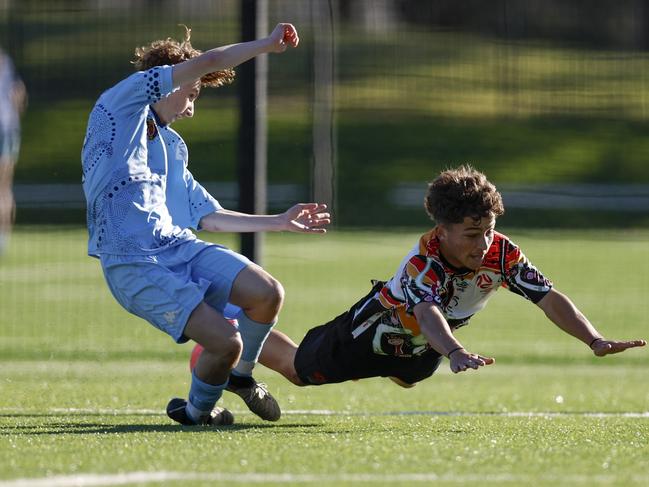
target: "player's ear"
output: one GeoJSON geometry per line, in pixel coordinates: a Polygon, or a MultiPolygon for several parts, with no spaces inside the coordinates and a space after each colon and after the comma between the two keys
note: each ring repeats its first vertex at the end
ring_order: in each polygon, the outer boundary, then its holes
{"type": "Polygon", "coordinates": [[[435,228],[436,235],[440,241],[442,241],[446,240],[447,234],[447,228],[442,224],[438,224],[435,228]]]}

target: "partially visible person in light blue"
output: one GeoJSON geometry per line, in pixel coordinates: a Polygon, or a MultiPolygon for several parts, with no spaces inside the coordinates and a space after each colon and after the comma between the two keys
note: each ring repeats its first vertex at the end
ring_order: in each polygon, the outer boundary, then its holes
{"type": "Polygon", "coordinates": [[[13,223],[15,211],[15,203],[13,195],[13,184],[14,168],[18,157],[20,142],[20,117],[26,105],[26,92],[24,84],[16,72],[9,56],[0,50],[0,255],[7,246],[13,223]]]}
{"type": "Polygon", "coordinates": [[[275,323],[283,301],[283,287],[272,276],[246,258],[224,247],[199,240],[190,229],[229,232],[288,231],[307,233],[324,233],[330,218],[325,206],[315,203],[299,204],[278,215],[248,215],[224,209],[193,177],[188,168],[188,151],[183,139],[168,126],[176,120],[194,116],[194,102],[203,86],[218,87],[234,80],[233,67],[260,54],[284,51],[299,44],[297,32],[291,24],[279,24],[267,38],[218,48],[202,53],[191,46],[189,28],[182,43],[171,39],[157,41],[136,50],[136,72],[102,94],[91,112],[82,152],[83,186],[87,201],[88,254],[99,258],[109,287],[117,301],[128,311],[145,319],[180,343],[191,339],[202,345],[208,353],[202,355],[194,370],[188,400],[173,398],[167,406],[168,416],[182,424],[229,424],[234,421],[230,411],[214,406],[226,388],[242,397],[250,409],[265,420],[278,420],[282,411],[264,386],[252,379],[252,372],[263,344],[275,323]],[[241,309],[236,321],[224,318],[224,310],[228,303],[241,309]]]}

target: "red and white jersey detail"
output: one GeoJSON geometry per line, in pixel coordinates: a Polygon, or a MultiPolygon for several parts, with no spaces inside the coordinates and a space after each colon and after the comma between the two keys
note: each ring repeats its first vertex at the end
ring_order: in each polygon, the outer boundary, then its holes
{"type": "MultiPolygon", "coordinates": [[[[453,269],[440,254],[440,242],[432,230],[422,236],[419,241],[402,261],[396,273],[385,285],[378,294],[378,299],[385,308],[403,308],[406,314],[412,316],[412,310],[419,302],[429,302],[438,305],[452,326],[460,326],[474,314],[484,308],[490,297],[502,286],[536,303],[551,290],[552,283],[541,274],[527,259],[520,249],[504,235],[496,232],[492,243],[479,269],[475,271],[453,269]]],[[[411,330],[416,333],[420,330],[411,330]]]]}

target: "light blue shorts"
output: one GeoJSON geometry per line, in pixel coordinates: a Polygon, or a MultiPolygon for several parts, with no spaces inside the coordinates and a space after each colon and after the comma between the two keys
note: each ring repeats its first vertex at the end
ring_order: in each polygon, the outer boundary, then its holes
{"type": "Polygon", "coordinates": [[[222,246],[193,239],[154,255],[135,256],[103,255],[100,258],[105,278],[112,293],[118,302],[128,311],[148,321],[156,327],[168,334],[178,343],[185,343],[188,339],[183,333],[190,315],[203,300],[219,312],[232,314],[232,308],[228,301],[233,283],[238,274],[252,262],[245,257],[222,246]]]}

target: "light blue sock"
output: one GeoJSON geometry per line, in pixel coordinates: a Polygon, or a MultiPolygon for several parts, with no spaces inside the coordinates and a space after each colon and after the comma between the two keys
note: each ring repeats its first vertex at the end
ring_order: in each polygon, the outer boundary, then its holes
{"type": "Polygon", "coordinates": [[[237,316],[238,325],[238,329],[242,339],[243,347],[241,357],[237,366],[233,369],[232,374],[244,377],[251,377],[254,366],[257,361],[264,343],[276,322],[266,324],[257,322],[246,316],[244,311],[237,316]]]}
{"type": "Polygon", "coordinates": [[[223,390],[227,387],[228,381],[219,385],[213,385],[203,382],[196,376],[194,371],[192,371],[192,378],[186,411],[191,419],[198,423],[201,417],[207,415],[211,412],[219,398],[222,396],[223,390]]]}

